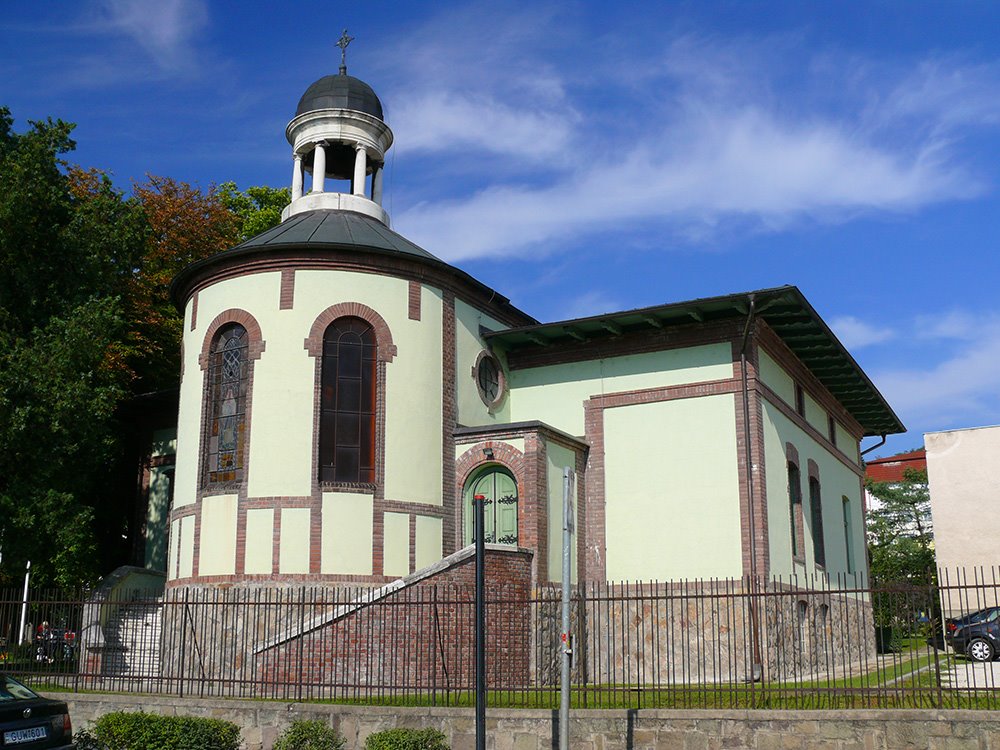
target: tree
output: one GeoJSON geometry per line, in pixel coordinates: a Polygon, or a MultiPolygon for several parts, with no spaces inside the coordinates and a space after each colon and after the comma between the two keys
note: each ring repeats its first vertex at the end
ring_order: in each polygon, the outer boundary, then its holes
{"type": "Polygon", "coordinates": [[[868,490],[879,502],[867,512],[867,523],[871,577],[875,582],[905,582],[917,584],[930,583],[935,580],[935,564],[933,548],[933,531],[926,471],[908,469],[904,473],[902,483],[867,483],[868,490]]]}
{"type": "Polygon", "coordinates": [[[279,224],[281,220],[281,211],[290,203],[291,197],[289,188],[273,188],[266,186],[251,186],[241,193],[233,182],[223,182],[218,189],[218,195],[222,204],[240,218],[239,242],[242,242],[279,224]]]}

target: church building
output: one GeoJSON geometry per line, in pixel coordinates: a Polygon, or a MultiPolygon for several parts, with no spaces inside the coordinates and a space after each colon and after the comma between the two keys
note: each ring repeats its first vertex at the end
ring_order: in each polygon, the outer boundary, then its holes
{"type": "Polygon", "coordinates": [[[496,291],[393,231],[383,203],[383,172],[393,135],[374,90],[342,68],[308,87],[285,131],[292,157],[292,199],[279,226],[183,270],[171,290],[184,315],[182,375],[167,563],[167,588],[384,584],[444,566],[472,542],[472,497],[485,495],[489,549],[524,554],[533,587],[561,581],[563,471],[573,469],[575,546],[571,575],[576,581],[863,575],[866,571],[860,439],[904,430],[884,398],[798,289],[790,285],[555,322],[538,322],[496,291]]]}

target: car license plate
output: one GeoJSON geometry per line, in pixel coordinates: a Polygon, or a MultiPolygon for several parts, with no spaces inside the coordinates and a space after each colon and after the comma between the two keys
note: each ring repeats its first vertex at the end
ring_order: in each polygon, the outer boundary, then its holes
{"type": "Polygon", "coordinates": [[[44,726],[4,732],[4,745],[23,743],[46,738],[47,734],[44,726]]]}

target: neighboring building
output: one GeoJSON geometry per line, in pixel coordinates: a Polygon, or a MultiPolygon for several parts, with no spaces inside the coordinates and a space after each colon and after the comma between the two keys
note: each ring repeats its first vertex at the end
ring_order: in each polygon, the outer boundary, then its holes
{"type": "Polygon", "coordinates": [[[184,312],[183,361],[167,587],[357,582],[381,584],[418,572],[471,543],[471,498],[487,496],[489,541],[529,557],[534,585],[562,580],[560,541],[563,467],[576,470],[576,580],[588,581],[865,573],[860,439],[904,430],[891,408],[797,288],[789,286],[541,324],[502,295],[392,231],[382,203],[382,165],[393,138],[373,89],[342,70],[309,86],[286,130],[293,157],[292,199],[279,226],[184,270],[174,282],[173,297],[184,312]],[[304,173],[312,173],[312,191],[304,192],[304,173]]]}
{"type": "MultiPolygon", "coordinates": [[[[872,459],[865,462],[865,478],[871,482],[895,484],[905,481],[907,471],[926,472],[927,468],[926,453],[925,448],[914,450],[879,458],[872,459]]],[[[882,508],[882,501],[865,488],[865,512],[882,508]]]]}
{"type": "MultiPolygon", "coordinates": [[[[1000,451],[1000,425],[927,433],[925,438],[931,507],[934,524],[935,556],[943,577],[942,583],[976,583],[984,581],[995,584],[1000,558],[996,541],[1000,536],[1000,521],[994,510],[994,502],[1000,504],[1000,486],[995,469],[1000,451]]],[[[974,604],[964,605],[960,609],[978,609],[974,604]]]]}

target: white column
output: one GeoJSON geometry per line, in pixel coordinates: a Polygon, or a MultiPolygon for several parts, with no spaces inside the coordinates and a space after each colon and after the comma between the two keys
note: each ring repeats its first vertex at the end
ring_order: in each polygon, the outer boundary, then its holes
{"type": "Polygon", "coordinates": [[[321,143],[315,145],[313,169],[312,193],[321,193],[325,191],[325,181],[326,161],[324,145],[321,143]]]}
{"type": "Polygon", "coordinates": [[[293,165],[292,187],[292,192],[291,197],[293,201],[302,197],[303,189],[302,156],[296,152],[293,156],[294,166],[293,165]]]}
{"type": "Polygon", "coordinates": [[[374,168],[372,182],[372,200],[377,204],[381,206],[382,205],[383,183],[383,173],[384,165],[379,165],[374,168]]]}
{"type": "Polygon", "coordinates": [[[356,155],[353,184],[353,195],[364,197],[365,193],[366,157],[366,152],[363,145],[358,144],[356,148],[356,155]]]}

